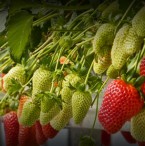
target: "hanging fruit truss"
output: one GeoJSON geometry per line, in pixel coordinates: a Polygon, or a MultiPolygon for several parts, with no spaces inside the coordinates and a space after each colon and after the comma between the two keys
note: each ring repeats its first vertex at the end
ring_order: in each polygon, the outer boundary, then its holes
{"type": "MultiPolygon", "coordinates": [[[[107,0],[101,3],[97,3],[90,2],[70,0],[66,2],[60,1],[55,2],[12,0],[6,1],[0,3],[0,10],[8,12],[5,25],[5,29],[0,34],[0,65],[1,81],[0,88],[3,96],[0,99],[0,114],[3,120],[4,124],[7,146],[25,145],[28,142],[36,146],[44,143],[49,138],[55,137],[59,131],[65,127],[71,119],[77,124],[81,123],[85,117],[89,109],[94,105],[96,106],[96,113],[94,121],[93,129],[97,118],[105,130],[110,134],[118,132],[127,121],[130,121],[131,127],[130,131],[133,138],[140,142],[145,141],[145,111],[144,107],[145,87],[145,2],[134,0],[125,1],[120,0],[116,1],[107,0]],[[98,107],[99,96],[109,79],[112,79],[105,91],[100,109],[98,107]]],[[[94,145],[94,140],[89,136],[83,137],[80,141],[80,146],[85,145],[94,145]]]]}

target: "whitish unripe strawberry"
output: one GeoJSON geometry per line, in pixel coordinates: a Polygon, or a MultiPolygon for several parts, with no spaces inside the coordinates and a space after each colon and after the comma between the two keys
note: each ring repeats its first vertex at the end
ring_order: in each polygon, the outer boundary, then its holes
{"type": "Polygon", "coordinates": [[[111,64],[107,70],[106,74],[109,78],[116,79],[119,75],[119,71],[115,69],[113,65],[111,64]]]}
{"type": "Polygon", "coordinates": [[[68,123],[69,121],[72,117],[72,105],[70,104],[65,104],[64,102],[63,107],[64,108],[60,111],[58,115],[53,118],[50,122],[50,125],[55,129],[59,131],[65,127],[68,123]]]}
{"type": "Polygon", "coordinates": [[[6,92],[12,85],[12,79],[14,79],[18,81],[19,83],[23,85],[24,83],[25,85],[26,79],[26,74],[24,66],[23,66],[19,64],[17,65],[11,69],[9,71],[3,78],[3,84],[4,82],[3,87],[6,92]]]}
{"type": "Polygon", "coordinates": [[[115,58],[115,54],[118,50],[122,49],[122,45],[126,37],[126,35],[127,35],[130,28],[130,25],[126,24],[122,26],[118,31],[114,39],[112,48],[111,52],[111,56],[112,60],[115,58]]]}
{"type": "Polygon", "coordinates": [[[145,141],[145,129],[144,131],[145,127],[145,108],[143,108],[140,113],[139,113],[131,119],[131,135],[138,141],[145,141]]]}
{"type": "Polygon", "coordinates": [[[132,26],[134,30],[137,34],[138,36],[145,37],[145,18],[144,20],[145,16],[145,6],[141,8],[137,13],[132,20],[132,26]]]}
{"type": "Polygon", "coordinates": [[[118,1],[115,1],[113,2],[109,5],[108,6],[102,13],[101,17],[105,19],[107,19],[111,13],[111,15],[113,15],[118,13],[119,11],[119,6],[118,1]]]}
{"type": "Polygon", "coordinates": [[[98,57],[98,61],[97,63],[94,59],[93,69],[96,74],[101,74],[106,71],[109,66],[110,66],[111,62],[111,58],[110,49],[105,49],[107,50],[103,50],[102,52],[98,57]],[[103,56],[102,54],[103,52],[103,56]]]}
{"type": "Polygon", "coordinates": [[[128,34],[128,32],[130,28],[130,26],[129,25],[125,25],[121,28],[120,28],[115,37],[115,39],[114,39],[112,48],[111,53],[112,65],[113,65],[115,69],[120,70],[124,65],[125,64],[128,57],[129,56],[126,52],[124,47],[122,47],[127,34],[128,34]]]}
{"type": "Polygon", "coordinates": [[[25,126],[29,126],[29,127],[35,124],[35,123],[38,119],[40,114],[40,109],[37,105],[33,103],[31,99],[29,100],[28,100],[24,103],[21,115],[19,119],[19,123],[25,126]]]}
{"type": "Polygon", "coordinates": [[[40,92],[43,91],[48,91],[50,89],[51,85],[52,77],[52,73],[50,71],[40,67],[40,68],[35,71],[32,79],[33,87],[32,94],[32,98],[34,99],[36,98],[35,95],[40,92]]]}
{"type": "Polygon", "coordinates": [[[45,125],[49,123],[50,121],[51,120],[59,113],[61,109],[59,105],[56,103],[55,103],[53,107],[46,113],[45,113],[41,111],[40,114],[40,121],[41,125],[45,125]]]}
{"type": "Polygon", "coordinates": [[[141,49],[143,42],[143,38],[138,36],[134,30],[133,28],[130,28],[128,33],[124,41],[123,46],[123,47],[128,55],[132,55],[141,49]]]}
{"type": "Polygon", "coordinates": [[[69,74],[66,76],[65,77],[62,83],[62,87],[67,87],[65,86],[69,87],[70,85],[70,84],[74,87],[76,87],[78,83],[82,83],[83,81],[78,75],[74,74],[69,74]]]}
{"type": "Polygon", "coordinates": [[[93,43],[93,49],[96,54],[99,53],[104,46],[108,46],[112,45],[113,41],[115,36],[114,35],[115,26],[114,25],[109,23],[104,23],[106,24],[102,24],[97,31],[97,32],[94,38],[93,43]]]}
{"type": "Polygon", "coordinates": [[[82,122],[86,115],[88,111],[92,101],[92,98],[90,93],[86,91],[84,92],[80,91],[76,91],[73,95],[72,98],[72,108],[73,118],[76,124],[78,124],[82,122]]]}

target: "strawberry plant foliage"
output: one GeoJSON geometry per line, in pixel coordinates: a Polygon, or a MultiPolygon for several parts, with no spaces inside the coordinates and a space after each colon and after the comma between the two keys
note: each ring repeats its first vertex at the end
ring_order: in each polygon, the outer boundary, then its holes
{"type": "MultiPolygon", "coordinates": [[[[1,92],[7,93],[0,101],[0,115],[5,115],[8,110],[16,110],[20,127],[19,146],[27,142],[27,137],[22,135],[28,132],[35,137],[31,139],[34,143],[41,144],[48,138],[53,138],[59,131],[65,127],[71,118],[76,124],[80,124],[84,120],[89,109],[96,103],[96,112],[92,129],[93,131],[97,117],[106,132],[113,133],[118,132],[126,122],[134,116],[137,116],[133,121],[133,129],[132,133],[137,139],[136,134],[141,133],[140,128],[136,122],[140,121],[141,117],[138,117],[140,111],[144,105],[145,89],[145,63],[141,61],[145,53],[145,42],[143,39],[145,29],[144,24],[144,7],[142,1],[137,3],[137,0],[125,2],[124,0],[107,0],[98,5],[98,1],[93,1],[99,6],[96,8],[90,7],[91,1],[82,1],[78,4],[76,0],[70,0],[64,3],[64,0],[51,0],[53,1],[35,0],[31,1],[27,0],[7,0],[4,4],[8,13],[6,21],[6,28],[0,34],[0,73],[6,73],[0,77],[0,82],[1,92]],[[106,84],[110,78],[114,79],[107,87],[105,92],[103,101],[99,109],[99,98],[104,90],[106,84]],[[23,95],[27,95],[29,99],[21,99],[23,95]],[[37,126],[36,137],[34,133],[37,126]],[[28,126],[28,128],[23,127],[28,126]]],[[[80,145],[87,146],[94,145],[93,141],[90,136],[80,139],[80,145]]]]}
{"type": "Polygon", "coordinates": [[[25,11],[21,11],[10,17],[8,22],[7,31],[8,42],[10,47],[10,54],[12,58],[15,62],[20,62],[22,57],[26,51],[27,50],[26,46],[29,40],[29,39],[31,32],[33,16],[27,12],[25,11]]]}

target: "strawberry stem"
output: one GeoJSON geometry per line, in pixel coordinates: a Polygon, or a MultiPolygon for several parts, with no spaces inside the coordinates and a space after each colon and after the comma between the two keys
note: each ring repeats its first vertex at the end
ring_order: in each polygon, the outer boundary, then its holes
{"type": "Polygon", "coordinates": [[[95,97],[91,105],[92,107],[93,105],[94,104],[96,99],[97,99],[96,106],[95,119],[94,120],[90,134],[91,137],[92,135],[92,133],[95,126],[96,121],[98,117],[98,113],[99,105],[98,107],[99,101],[99,97],[100,93],[108,81],[109,79],[109,77],[107,77],[107,78],[102,85],[98,91],[98,93],[95,97]]]}
{"type": "Polygon", "coordinates": [[[5,43],[1,46],[0,47],[2,49],[8,45],[8,42],[5,43]]]}
{"type": "Polygon", "coordinates": [[[85,80],[84,84],[87,85],[88,79],[92,69],[93,65],[94,62],[92,60],[92,62],[89,69],[87,74],[85,80]]]}
{"type": "Polygon", "coordinates": [[[118,28],[128,13],[132,7],[136,0],[133,0],[127,9],[122,17],[118,23],[116,27],[114,35],[115,34],[116,34],[118,28]]]}
{"type": "Polygon", "coordinates": [[[54,17],[59,15],[60,14],[56,13],[51,15],[49,14],[44,16],[37,20],[33,22],[33,27],[41,24],[41,23],[46,21],[54,17]]]}
{"type": "Polygon", "coordinates": [[[94,105],[95,101],[97,98],[98,96],[99,98],[99,95],[102,90],[110,78],[108,76],[105,81],[104,81],[102,85],[98,91],[98,93],[95,97],[91,105],[92,107],[94,105]]]}

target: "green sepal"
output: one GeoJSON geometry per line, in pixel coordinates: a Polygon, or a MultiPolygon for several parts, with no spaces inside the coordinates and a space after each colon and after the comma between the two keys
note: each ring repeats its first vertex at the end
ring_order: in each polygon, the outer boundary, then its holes
{"type": "Polygon", "coordinates": [[[145,76],[139,76],[135,81],[134,86],[137,88],[141,86],[145,81],[145,76]]]}
{"type": "Polygon", "coordinates": [[[17,94],[19,94],[23,89],[22,85],[19,83],[19,81],[13,78],[11,80],[11,86],[9,86],[9,88],[7,92],[9,95],[17,96],[17,94]]]}
{"type": "Polygon", "coordinates": [[[126,82],[127,82],[127,78],[126,74],[122,74],[121,77],[121,79],[125,81],[126,82]]]}

